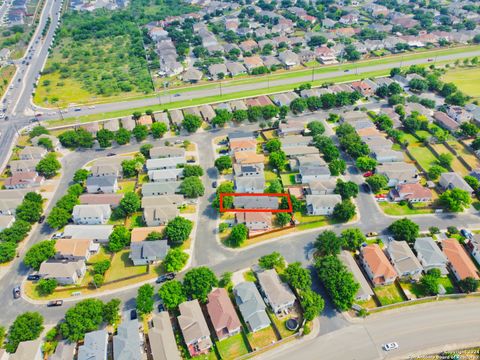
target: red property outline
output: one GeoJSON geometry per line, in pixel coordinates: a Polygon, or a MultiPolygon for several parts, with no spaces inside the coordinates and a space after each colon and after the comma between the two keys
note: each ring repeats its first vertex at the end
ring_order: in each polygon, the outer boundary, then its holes
{"type": "Polygon", "coordinates": [[[289,193],[220,193],[219,198],[220,212],[240,212],[238,213],[247,212],[257,212],[286,213],[293,213],[293,208],[289,193]],[[227,209],[223,207],[223,197],[227,197],[225,196],[234,197],[236,196],[239,197],[253,196],[258,197],[284,197],[287,199],[288,207],[287,209],[227,209]]]}

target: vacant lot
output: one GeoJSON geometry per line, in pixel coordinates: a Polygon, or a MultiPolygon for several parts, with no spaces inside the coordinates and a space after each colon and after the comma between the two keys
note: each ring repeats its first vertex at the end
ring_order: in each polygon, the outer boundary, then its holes
{"type": "Polygon", "coordinates": [[[452,82],[456,84],[459,89],[468,95],[474,98],[480,98],[480,72],[478,68],[473,67],[471,68],[466,68],[449,71],[441,78],[445,82],[452,82]]]}

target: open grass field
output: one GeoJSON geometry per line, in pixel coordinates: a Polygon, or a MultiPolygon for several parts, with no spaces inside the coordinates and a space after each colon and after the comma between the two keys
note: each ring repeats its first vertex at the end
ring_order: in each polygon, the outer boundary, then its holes
{"type": "Polygon", "coordinates": [[[402,294],[399,291],[395,284],[390,284],[392,285],[381,286],[374,288],[374,291],[377,296],[377,297],[382,305],[387,305],[396,303],[404,301],[402,294]]]}
{"type": "Polygon", "coordinates": [[[428,171],[429,170],[431,166],[435,164],[437,160],[436,156],[426,147],[422,145],[417,145],[419,146],[409,146],[409,150],[416,160],[424,169],[428,171]]]}
{"type": "Polygon", "coordinates": [[[235,335],[223,340],[216,343],[217,348],[220,355],[222,359],[229,360],[233,360],[248,353],[248,349],[243,334],[239,333],[240,334],[235,335]]]}
{"type": "Polygon", "coordinates": [[[451,152],[445,145],[441,144],[433,144],[432,147],[440,154],[450,154],[453,156],[453,160],[451,166],[454,171],[457,172],[463,176],[467,175],[469,174],[469,170],[461,163],[455,155],[451,153],[451,152]]]}
{"type": "Polygon", "coordinates": [[[449,71],[442,77],[442,81],[447,82],[454,82],[461,91],[475,99],[480,99],[480,71],[478,67],[468,67],[466,68],[461,68],[449,71]]]}

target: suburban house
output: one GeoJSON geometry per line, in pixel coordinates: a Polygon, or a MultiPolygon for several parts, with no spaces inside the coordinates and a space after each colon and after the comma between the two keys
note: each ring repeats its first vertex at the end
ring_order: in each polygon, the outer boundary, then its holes
{"type": "Polygon", "coordinates": [[[120,323],[117,328],[117,334],[113,336],[113,358],[116,360],[138,360],[142,359],[143,346],[143,341],[140,337],[140,325],[137,318],[133,320],[125,320],[120,323]]]}
{"type": "Polygon", "coordinates": [[[237,196],[233,197],[234,208],[239,209],[241,208],[246,209],[278,209],[279,203],[277,196],[255,196],[237,196]]]}
{"type": "Polygon", "coordinates": [[[110,163],[97,163],[93,165],[92,165],[90,169],[90,176],[93,177],[103,177],[108,176],[119,177],[121,174],[121,166],[120,164],[110,163]]]}
{"type": "Polygon", "coordinates": [[[478,234],[473,234],[473,237],[468,241],[467,246],[472,255],[479,264],[480,264],[480,235],[478,234]]]}
{"type": "Polygon", "coordinates": [[[252,164],[263,163],[265,160],[265,156],[262,154],[258,154],[254,151],[246,151],[244,152],[238,152],[234,153],[234,157],[235,163],[240,164],[245,164],[243,165],[252,164]]]}
{"type": "Polygon", "coordinates": [[[9,360],[43,360],[44,358],[42,352],[42,339],[39,339],[27,341],[23,341],[19,343],[15,353],[10,354],[9,360]]]}
{"type": "Polygon", "coordinates": [[[282,149],[287,157],[291,157],[309,155],[317,155],[319,154],[319,150],[315,147],[311,146],[290,146],[292,147],[288,147],[282,148],[282,149]]]}
{"type": "Polygon", "coordinates": [[[155,226],[164,225],[174,218],[180,213],[176,205],[164,204],[154,205],[145,207],[143,211],[143,216],[145,223],[149,226],[155,226]]]}
{"type": "Polygon", "coordinates": [[[153,170],[149,170],[148,173],[148,177],[150,182],[158,182],[162,183],[167,182],[173,182],[181,180],[183,177],[183,170],[182,168],[178,168],[176,169],[171,169],[153,170]]]}
{"type": "MultiPolygon", "coordinates": [[[[55,349],[55,351],[48,360],[57,360],[74,359],[75,352],[76,348],[76,344],[74,343],[68,342],[65,340],[59,342],[55,349]]],[[[5,360],[1,358],[1,356],[0,355],[0,360],[5,360]]]]}
{"type": "Polygon", "coordinates": [[[142,196],[153,196],[168,195],[172,195],[176,194],[180,192],[181,181],[175,181],[177,182],[156,183],[152,182],[143,184],[142,187],[142,196]]]}
{"type": "Polygon", "coordinates": [[[110,206],[105,204],[100,205],[75,205],[72,214],[72,218],[75,224],[86,225],[90,225],[105,224],[110,218],[112,212],[110,206]]]}
{"type": "Polygon", "coordinates": [[[150,149],[149,154],[151,159],[162,158],[177,158],[184,159],[185,157],[185,149],[183,148],[168,146],[158,146],[150,149]]]}
{"type": "Polygon", "coordinates": [[[451,239],[444,239],[441,244],[443,252],[447,258],[450,268],[458,281],[462,280],[469,277],[479,280],[478,270],[466,251],[457,239],[449,238],[451,239]]]}
{"type": "Polygon", "coordinates": [[[146,162],[146,167],[148,171],[155,170],[171,169],[175,169],[180,165],[182,165],[186,163],[186,161],[185,157],[178,156],[180,157],[168,157],[149,159],[146,162]]]}
{"type": "Polygon", "coordinates": [[[108,346],[109,337],[108,333],[105,329],[86,333],[84,339],[83,345],[79,346],[78,349],[77,360],[107,360],[108,346]]]}
{"type": "Polygon", "coordinates": [[[257,288],[253,282],[242,282],[235,286],[233,290],[236,303],[245,322],[249,326],[250,331],[255,332],[270,326],[270,320],[265,310],[266,306],[257,288]]]}
{"type": "Polygon", "coordinates": [[[84,275],[86,271],[85,261],[81,260],[76,261],[54,260],[49,260],[42,262],[38,273],[41,277],[47,279],[53,279],[57,280],[58,284],[63,285],[69,285],[77,283],[84,275]]]}
{"type": "Polygon", "coordinates": [[[400,162],[404,161],[404,156],[402,152],[389,149],[378,149],[380,150],[375,150],[373,154],[374,158],[380,163],[395,162],[400,162]]]}
{"type": "Polygon", "coordinates": [[[328,180],[331,175],[329,168],[326,166],[302,165],[299,167],[299,172],[296,177],[296,183],[309,183],[313,181],[320,180],[328,180]]]}
{"type": "Polygon", "coordinates": [[[411,203],[424,202],[431,202],[433,198],[432,192],[429,188],[425,187],[418,183],[411,183],[409,184],[398,184],[395,188],[391,189],[388,196],[392,201],[396,202],[403,201],[407,201],[411,203]]]}
{"type": "Polygon", "coordinates": [[[335,189],[337,184],[336,180],[333,178],[329,178],[331,179],[315,180],[308,182],[308,186],[306,190],[308,194],[313,195],[325,195],[334,194],[335,189]]]}
{"type": "Polygon", "coordinates": [[[118,184],[117,177],[112,175],[108,176],[101,176],[97,177],[93,176],[87,178],[86,184],[87,192],[90,193],[114,193],[118,191],[118,184]]]}
{"type": "Polygon", "coordinates": [[[439,182],[440,186],[445,190],[450,190],[456,188],[467,191],[468,193],[473,194],[474,191],[462,177],[462,176],[455,172],[449,172],[447,173],[442,173],[440,177],[439,182]]]}
{"type": "Polygon", "coordinates": [[[296,298],[289,286],[286,283],[282,282],[278,274],[275,269],[271,269],[256,273],[259,283],[267,301],[276,315],[288,314],[288,313],[295,303],[296,298]]]}
{"type": "Polygon", "coordinates": [[[157,240],[153,241],[144,241],[134,242],[130,244],[130,252],[129,257],[132,261],[135,266],[151,264],[155,263],[164,259],[170,247],[169,246],[166,240],[157,240]]]}
{"type": "Polygon", "coordinates": [[[289,160],[289,164],[291,171],[297,171],[303,166],[327,166],[327,163],[321,158],[319,154],[312,154],[308,155],[303,155],[292,157],[289,160]]]}
{"type": "Polygon", "coordinates": [[[253,132],[245,131],[236,131],[228,134],[228,139],[229,141],[238,140],[255,140],[255,136],[253,132]]]}
{"type": "Polygon", "coordinates": [[[405,278],[409,278],[413,279],[418,280],[422,274],[423,268],[419,261],[415,256],[413,252],[406,241],[390,241],[386,247],[386,251],[389,258],[395,269],[400,277],[405,278]]]}
{"type": "Polygon", "coordinates": [[[67,239],[63,238],[55,240],[55,259],[73,261],[83,260],[86,261],[91,257],[89,256],[96,254],[99,250],[99,243],[94,243],[92,239],[67,239]]]}
{"type": "Polygon", "coordinates": [[[144,208],[151,206],[156,206],[160,205],[167,206],[174,205],[178,207],[179,206],[183,205],[185,201],[184,196],[182,195],[172,194],[174,195],[147,196],[143,196],[142,198],[141,207],[144,208]]]}
{"type": "Polygon", "coordinates": [[[281,122],[277,131],[279,135],[281,137],[289,135],[298,135],[303,134],[305,127],[303,122],[297,121],[290,121],[287,123],[283,123],[281,122]]]}
{"type": "Polygon", "coordinates": [[[460,124],[443,112],[439,111],[435,111],[433,116],[437,123],[442,127],[446,129],[451,131],[455,131],[459,129],[460,124]]]}
{"type": "Polygon", "coordinates": [[[414,245],[414,248],[417,254],[417,257],[423,267],[425,272],[427,272],[431,269],[436,268],[440,270],[442,275],[448,275],[447,263],[448,263],[447,259],[435,242],[432,237],[423,237],[421,238],[417,238],[414,245]]]}
{"type": "Polygon", "coordinates": [[[64,238],[83,239],[91,239],[95,242],[103,243],[108,242],[109,237],[113,230],[113,225],[68,225],[64,227],[63,236],[64,238]]]}
{"type": "Polygon", "coordinates": [[[388,180],[388,187],[393,187],[398,184],[407,183],[415,183],[419,181],[416,168],[413,164],[402,162],[396,162],[394,163],[387,163],[377,166],[376,173],[386,176],[388,180]]]}
{"type": "Polygon", "coordinates": [[[257,143],[256,140],[244,139],[234,139],[229,141],[229,146],[232,153],[244,151],[256,151],[257,147],[257,143]]]}
{"type": "Polygon", "coordinates": [[[180,314],[178,317],[178,322],[183,335],[184,340],[191,356],[195,356],[208,353],[212,345],[209,328],[206,322],[199,303],[197,299],[190,301],[186,301],[179,305],[179,310],[180,314]]]}
{"type": "Polygon", "coordinates": [[[306,195],[307,211],[309,215],[332,215],[335,206],[342,202],[341,196],[336,194],[327,195],[306,195]]]}
{"type": "Polygon", "coordinates": [[[19,189],[35,187],[39,186],[44,182],[45,178],[41,176],[35,171],[29,172],[19,172],[13,173],[11,177],[7,178],[4,182],[5,189],[19,189]]]}
{"type": "Polygon", "coordinates": [[[236,223],[241,224],[245,224],[249,231],[266,231],[272,228],[272,212],[235,212],[235,219],[236,223]]]}
{"type": "Polygon", "coordinates": [[[17,160],[11,161],[9,162],[10,172],[13,174],[19,172],[35,172],[36,170],[36,166],[40,160],[38,159],[33,159],[29,160],[17,160]]]}
{"type": "Polygon", "coordinates": [[[375,90],[373,87],[366,82],[364,81],[355,81],[350,84],[350,85],[354,90],[359,92],[364,96],[368,97],[373,95],[375,90]]]}
{"type": "Polygon", "coordinates": [[[378,244],[371,244],[361,248],[360,253],[361,261],[365,270],[368,275],[374,286],[381,285],[388,285],[393,283],[396,279],[398,275],[395,269],[390,263],[388,259],[378,244]]]}
{"type": "Polygon", "coordinates": [[[18,154],[20,160],[24,160],[41,159],[47,154],[47,150],[43,147],[35,146],[27,146],[21,150],[18,154]]]}
{"type": "Polygon", "coordinates": [[[239,164],[233,164],[233,171],[236,177],[237,176],[242,176],[259,177],[263,177],[264,175],[264,166],[263,162],[258,164],[251,164],[247,165],[239,164]]]}
{"type": "Polygon", "coordinates": [[[223,288],[217,288],[211,292],[208,296],[207,310],[216,333],[219,340],[238,334],[241,330],[241,323],[238,317],[235,309],[230,299],[227,291],[223,288]]]}
{"type": "Polygon", "coordinates": [[[235,177],[234,181],[235,187],[236,192],[245,193],[263,193],[265,186],[265,181],[264,177],[235,177]]]}
{"type": "Polygon", "coordinates": [[[374,293],[370,286],[368,282],[363,275],[363,274],[357,263],[349,251],[343,249],[339,255],[339,258],[347,268],[353,275],[355,279],[360,285],[355,297],[356,300],[363,301],[368,301],[374,294],[374,293]]]}
{"type": "Polygon", "coordinates": [[[153,316],[152,321],[153,326],[149,328],[148,332],[151,354],[153,360],[181,360],[181,358],[176,342],[169,315],[167,311],[163,311],[153,316]]]}
{"type": "Polygon", "coordinates": [[[84,194],[80,195],[79,200],[81,205],[100,205],[104,204],[108,205],[112,208],[118,207],[122,198],[123,198],[123,194],[114,194],[111,193],[107,194],[84,194]]]}

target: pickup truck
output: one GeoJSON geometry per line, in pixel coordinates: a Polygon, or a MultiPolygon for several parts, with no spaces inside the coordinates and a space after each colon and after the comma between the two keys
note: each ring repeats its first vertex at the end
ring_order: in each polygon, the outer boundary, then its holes
{"type": "Polygon", "coordinates": [[[63,300],[52,300],[47,303],[47,307],[53,307],[62,306],[63,304],[63,300]]]}

